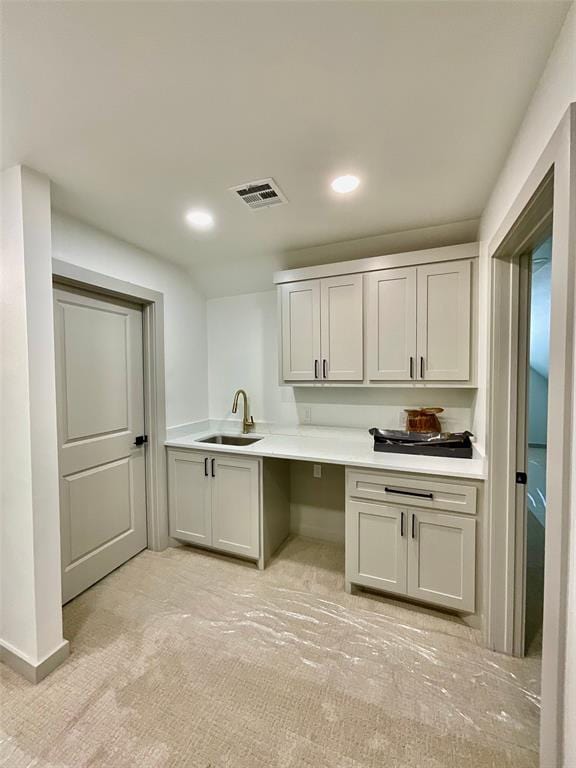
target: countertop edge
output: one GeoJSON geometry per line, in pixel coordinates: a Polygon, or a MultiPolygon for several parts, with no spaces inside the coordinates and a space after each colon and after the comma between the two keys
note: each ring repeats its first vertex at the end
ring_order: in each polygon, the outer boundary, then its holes
{"type": "MultiPolygon", "coordinates": [[[[259,458],[273,458],[297,461],[304,461],[328,464],[332,464],[369,470],[379,470],[417,474],[434,475],[480,481],[486,481],[485,467],[480,471],[473,469],[468,472],[465,468],[443,467],[402,466],[377,462],[364,461],[357,458],[341,456],[332,457],[315,454],[312,450],[308,452],[304,449],[298,453],[270,448],[260,445],[260,441],[248,446],[229,446],[214,444],[199,443],[204,434],[190,435],[166,440],[164,444],[168,448],[184,450],[206,451],[212,453],[220,453],[259,458]]],[[[485,459],[479,456],[476,460],[443,458],[444,462],[475,461],[484,463],[485,459]]],[[[295,438],[304,441],[311,439],[306,437],[295,438]]],[[[262,443],[265,439],[271,435],[262,435],[262,443]]],[[[430,459],[442,457],[416,457],[430,459]]],[[[405,454],[394,454],[400,456],[405,454]]]]}

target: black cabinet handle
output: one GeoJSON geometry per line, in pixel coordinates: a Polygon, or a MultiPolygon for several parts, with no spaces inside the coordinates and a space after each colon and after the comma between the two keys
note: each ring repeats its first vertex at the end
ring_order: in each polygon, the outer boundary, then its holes
{"type": "Polygon", "coordinates": [[[134,445],[139,446],[148,443],[148,436],[146,435],[140,435],[135,437],[134,445]]]}
{"type": "Polygon", "coordinates": [[[414,491],[405,491],[387,487],[384,488],[385,492],[387,493],[413,497],[433,500],[433,494],[425,492],[421,493],[414,491]]]}
{"type": "Polygon", "coordinates": [[[420,375],[421,379],[424,379],[425,378],[424,373],[424,358],[422,355],[420,358],[420,375]]]}
{"type": "Polygon", "coordinates": [[[208,477],[208,459],[209,458],[205,457],[204,462],[204,471],[205,477],[208,477]]]}
{"type": "Polygon", "coordinates": [[[404,512],[401,512],[401,537],[405,536],[404,535],[404,512]]]}
{"type": "Polygon", "coordinates": [[[414,358],[411,356],[410,355],[409,362],[409,373],[410,379],[413,379],[414,377],[413,366],[414,362],[414,358]]]}
{"type": "Polygon", "coordinates": [[[314,361],[314,378],[317,379],[319,378],[319,362],[316,358],[314,361]]]}
{"type": "Polygon", "coordinates": [[[322,362],[323,368],[323,376],[326,380],[327,376],[327,360],[325,359],[324,358],[322,362]]]}
{"type": "Polygon", "coordinates": [[[412,514],[412,529],[411,531],[412,539],[415,539],[415,522],[416,518],[415,514],[412,514]]]}
{"type": "Polygon", "coordinates": [[[214,479],[215,475],[215,458],[212,458],[211,461],[211,475],[214,479]]]}

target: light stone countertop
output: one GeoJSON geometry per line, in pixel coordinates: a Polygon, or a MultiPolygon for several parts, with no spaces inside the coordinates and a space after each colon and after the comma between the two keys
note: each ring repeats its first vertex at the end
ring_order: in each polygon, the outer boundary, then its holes
{"type": "Polygon", "coordinates": [[[240,455],[275,458],[344,465],[353,467],[438,475],[479,480],[486,479],[485,459],[475,448],[473,459],[461,459],[374,452],[373,439],[367,430],[352,429],[322,428],[317,427],[286,433],[277,432],[264,434],[256,431],[248,436],[261,438],[258,442],[245,446],[230,446],[198,442],[203,438],[215,434],[240,434],[230,429],[202,431],[168,439],[165,444],[168,448],[197,449],[212,453],[231,453],[240,455]]]}

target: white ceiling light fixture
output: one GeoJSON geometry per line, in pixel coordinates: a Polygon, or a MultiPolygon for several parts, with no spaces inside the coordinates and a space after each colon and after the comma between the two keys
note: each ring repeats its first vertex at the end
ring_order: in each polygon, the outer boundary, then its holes
{"type": "Polygon", "coordinates": [[[331,183],[332,190],[340,194],[347,194],[357,189],[360,184],[360,180],[357,176],[351,175],[343,175],[335,178],[331,183]]]}
{"type": "Polygon", "coordinates": [[[197,230],[204,231],[211,229],[214,225],[214,218],[212,214],[204,210],[191,210],[187,212],[185,217],[188,224],[197,230]]]}

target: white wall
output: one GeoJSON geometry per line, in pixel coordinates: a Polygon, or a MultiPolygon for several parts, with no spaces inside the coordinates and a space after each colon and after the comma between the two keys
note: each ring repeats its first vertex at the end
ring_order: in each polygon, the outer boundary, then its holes
{"type": "MultiPolygon", "coordinates": [[[[546,66],[503,168],[481,217],[479,230],[480,250],[480,328],[489,329],[490,283],[490,266],[487,252],[490,243],[558,124],[571,102],[576,101],[576,4],[573,3],[546,66]]],[[[479,365],[479,388],[474,430],[481,442],[485,443],[486,431],[488,358],[488,333],[480,334],[479,365]]]]}
{"type": "Polygon", "coordinates": [[[53,240],[53,257],[89,269],[163,293],[164,299],[166,390],[166,427],[172,427],[207,418],[208,412],[206,325],[206,306],[204,297],[197,290],[189,274],[179,267],[54,210],[52,216],[53,240]]]}
{"type": "Polygon", "coordinates": [[[1,500],[0,531],[0,645],[3,657],[26,673],[34,672],[45,659],[68,651],[62,633],[58,471],[51,271],[50,210],[50,188],[48,179],[18,165],[2,173],[1,348],[1,452],[0,470],[1,500]]]}
{"type": "MultiPolygon", "coordinates": [[[[576,5],[573,3],[514,142],[504,167],[487,204],[480,223],[481,326],[487,330],[489,325],[490,289],[490,265],[488,255],[489,245],[570,104],[576,101],[576,5]]],[[[572,726],[576,720],[576,615],[576,509],[573,499],[570,547],[568,625],[566,644],[567,651],[565,685],[564,738],[564,766],[576,765],[576,729],[572,726]]],[[[479,364],[479,387],[475,429],[483,441],[486,433],[486,422],[488,387],[488,337],[481,334],[482,342],[479,364]]],[[[576,473],[575,469],[572,488],[576,487],[576,473]]],[[[542,721],[546,725],[545,710],[542,721]]],[[[572,453],[576,456],[576,444],[572,453]]]]}
{"type": "Polygon", "coordinates": [[[475,394],[473,390],[419,390],[392,388],[285,387],[278,384],[277,318],[276,291],[212,299],[207,301],[210,418],[216,420],[234,418],[231,412],[233,394],[240,386],[247,390],[254,420],[284,428],[306,423],[306,410],[310,411],[310,423],[315,425],[366,428],[377,426],[399,428],[404,407],[440,405],[447,408],[442,416],[445,428],[452,430],[471,428],[475,394]]]}

